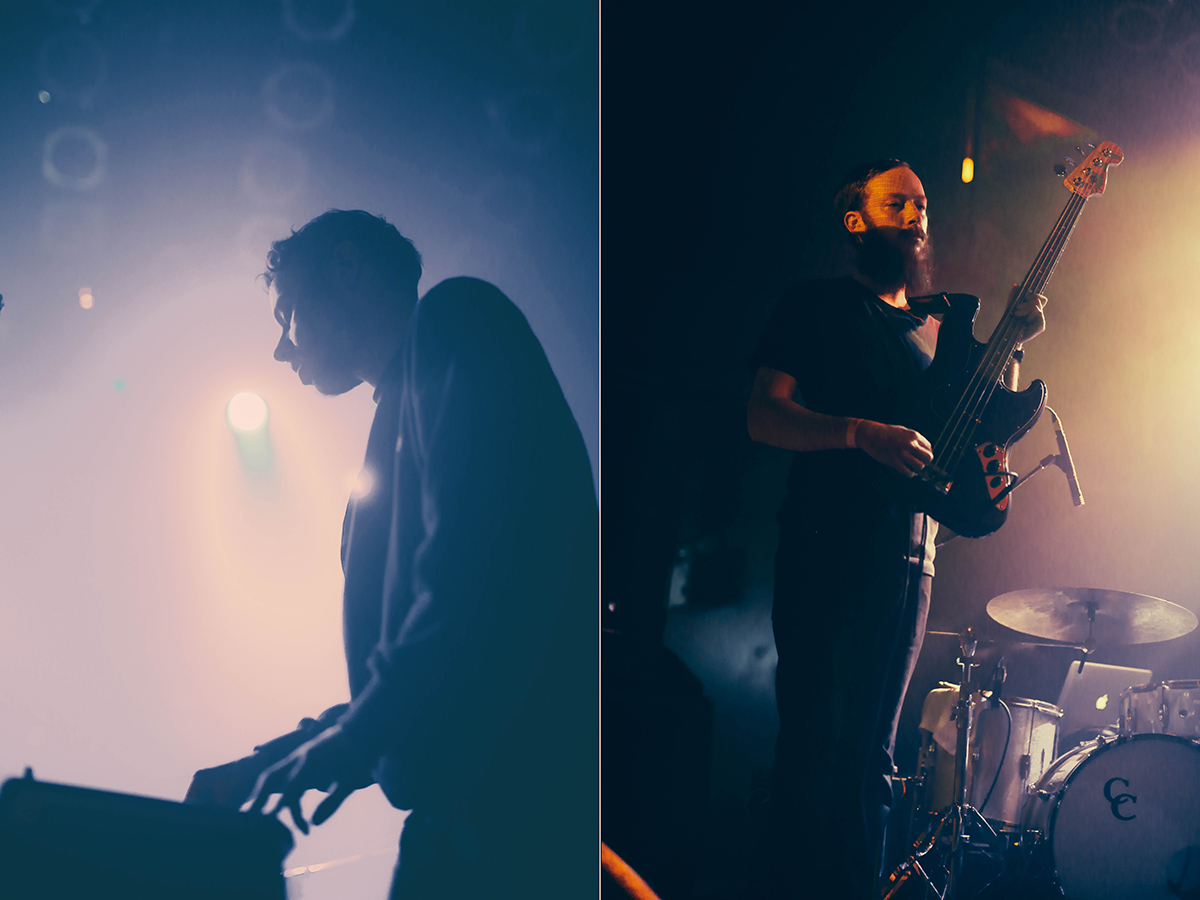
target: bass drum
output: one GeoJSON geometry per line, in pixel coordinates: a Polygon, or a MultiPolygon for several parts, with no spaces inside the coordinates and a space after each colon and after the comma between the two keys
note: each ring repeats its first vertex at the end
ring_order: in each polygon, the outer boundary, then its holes
{"type": "Polygon", "coordinates": [[[1200,886],[1200,744],[1172,735],[1143,734],[1104,743],[1103,739],[1082,744],[1055,760],[1040,781],[1026,806],[1024,828],[1041,836],[1040,846],[1049,851],[1047,862],[1067,900],[1146,900],[1192,896],[1200,886]]]}

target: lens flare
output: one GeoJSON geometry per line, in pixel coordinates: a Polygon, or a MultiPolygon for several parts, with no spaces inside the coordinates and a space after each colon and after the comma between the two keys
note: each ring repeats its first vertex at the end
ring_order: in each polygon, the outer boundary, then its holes
{"type": "Polygon", "coordinates": [[[244,391],[236,394],[229,402],[227,409],[227,419],[230,427],[236,431],[245,432],[254,432],[265,426],[268,416],[268,407],[264,399],[253,392],[244,391]]]}
{"type": "Polygon", "coordinates": [[[351,494],[355,499],[364,497],[371,492],[374,486],[374,477],[372,472],[368,468],[364,468],[351,478],[351,494]]]}

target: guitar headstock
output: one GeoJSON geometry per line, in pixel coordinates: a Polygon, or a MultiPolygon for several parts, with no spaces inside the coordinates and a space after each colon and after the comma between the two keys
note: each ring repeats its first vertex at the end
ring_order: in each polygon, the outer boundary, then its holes
{"type": "Polygon", "coordinates": [[[1083,160],[1064,180],[1064,186],[1070,191],[1086,198],[1104,193],[1109,166],[1121,164],[1124,154],[1114,142],[1105,141],[1090,151],[1083,160]]]}

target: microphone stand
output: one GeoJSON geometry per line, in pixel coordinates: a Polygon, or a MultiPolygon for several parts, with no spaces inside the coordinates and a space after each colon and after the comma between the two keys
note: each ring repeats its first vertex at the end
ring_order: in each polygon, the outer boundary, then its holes
{"type": "Polygon", "coordinates": [[[1060,452],[1046,457],[1031,471],[1015,480],[996,496],[995,502],[999,503],[1019,486],[1039,472],[1051,465],[1057,465],[1068,479],[1069,484],[1072,489],[1074,506],[1081,506],[1085,504],[1074,480],[1075,471],[1059,418],[1053,409],[1046,407],[1051,417],[1059,444],[1060,452]]]}
{"type": "Polygon", "coordinates": [[[1059,454],[1051,454],[1042,459],[1034,469],[1024,475],[1017,478],[1000,493],[996,498],[996,502],[998,503],[1039,472],[1052,465],[1057,465],[1059,462],[1059,454]]]}

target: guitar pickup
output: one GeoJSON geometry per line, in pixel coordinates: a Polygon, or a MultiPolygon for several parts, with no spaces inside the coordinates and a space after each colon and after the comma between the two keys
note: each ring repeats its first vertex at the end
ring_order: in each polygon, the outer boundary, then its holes
{"type": "MultiPolygon", "coordinates": [[[[976,450],[984,473],[986,486],[990,497],[994,499],[1004,492],[1010,477],[1007,473],[1007,452],[1005,447],[990,442],[977,445],[976,450]]],[[[996,505],[997,510],[1006,510],[1009,502],[1009,496],[1005,495],[996,505]]]]}

